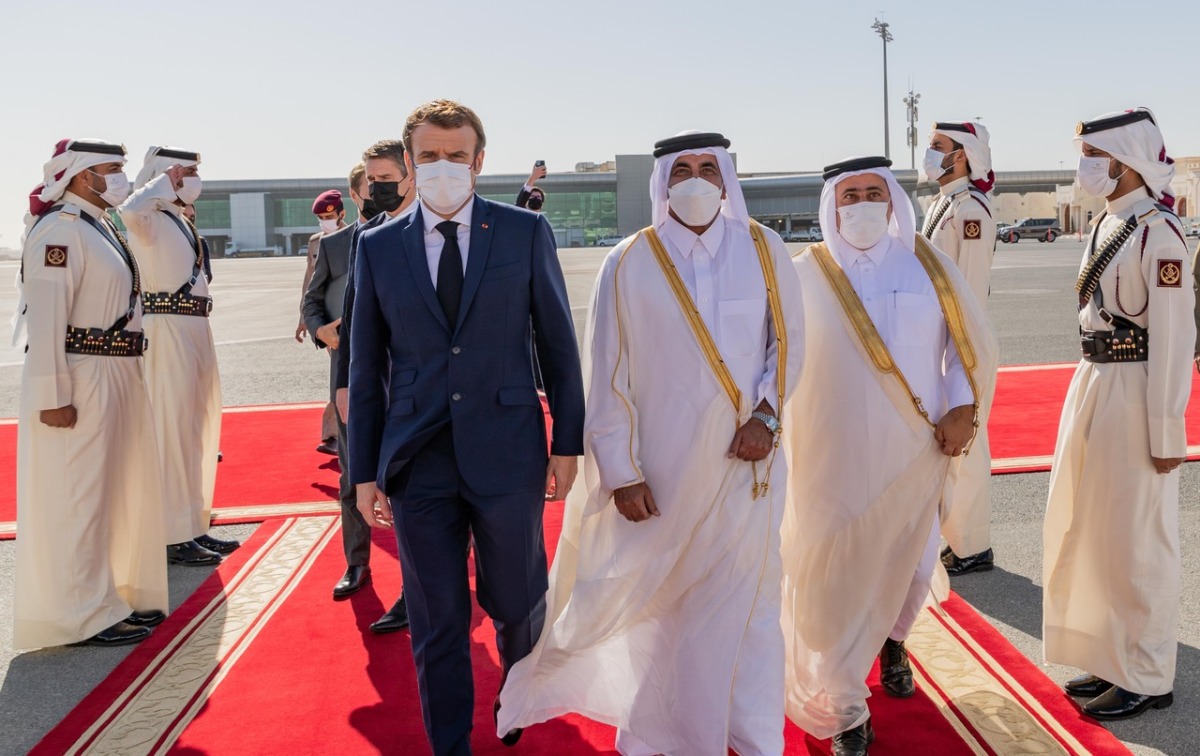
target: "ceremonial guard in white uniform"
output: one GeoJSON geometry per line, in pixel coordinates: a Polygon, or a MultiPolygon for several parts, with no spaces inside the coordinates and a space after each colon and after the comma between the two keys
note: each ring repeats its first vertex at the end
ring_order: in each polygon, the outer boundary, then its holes
{"type": "Polygon", "coordinates": [[[782,418],[789,465],[788,503],[782,528],[783,623],[787,655],[787,716],[814,738],[832,738],[834,756],[862,756],[874,738],[867,702],[867,677],[878,655],[885,694],[902,699],[915,694],[913,676],[904,643],[929,595],[940,543],[938,511],[952,458],[968,452],[978,424],[980,399],[990,391],[997,349],[976,300],[955,264],[916,234],[913,206],[882,157],[854,158],[826,168],[819,218],[825,242],[811,246],[794,260],[803,293],[803,338],[806,366],[782,418]]]}
{"type": "Polygon", "coordinates": [[[1077,286],[1083,358],[1070,385],[1060,423],[1044,526],[1043,633],[1046,661],[1080,667],[1088,673],[1065,684],[1068,694],[1088,699],[1082,711],[1098,719],[1122,719],[1171,705],[1176,662],[1181,573],[1179,530],[1179,466],[1188,455],[1184,417],[1192,385],[1191,366],[1196,332],[1193,318],[1192,261],[1169,191],[1174,169],[1151,111],[1140,107],[1078,124],[1075,142],[1082,152],[1077,179],[1084,191],[1107,199],[1104,213],[1097,218],[1086,249],[1077,286]]]}
{"type": "Polygon", "coordinates": [[[213,564],[238,547],[238,542],[221,540],[208,535],[218,459],[221,418],[221,395],[215,348],[209,321],[212,303],[204,270],[203,243],[193,223],[181,214],[184,205],[194,204],[202,189],[198,173],[199,153],[152,145],[148,151],[133,193],[117,211],[130,232],[130,244],[142,265],[145,291],[143,297],[147,337],[154,346],[146,358],[146,375],[151,394],[162,472],[167,554],[169,563],[198,566],[213,564]]]}
{"type": "Polygon", "coordinates": [[[128,196],[124,146],[96,140],[62,140],[44,170],[44,183],[32,193],[23,252],[17,340],[27,342],[20,397],[17,476],[18,501],[13,642],[17,649],[78,643],[105,646],[139,642],[163,619],[168,605],[166,570],[162,557],[161,491],[150,406],[141,363],[144,349],[138,263],[106,212],[128,196]]]}
{"type": "MultiPolygon", "coordinates": [[[[994,184],[989,133],[981,123],[968,122],[935,122],[923,166],[926,176],[939,183],[939,194],[931,206],[922,229],[923,236],[955,262],[977,299],[986,319],[996,230],[989,194],[994,184]]],[[[941,517],[942,533],[948,543],[940,557],[949,574],[956,575],[993,569],[994,559],[990,538],[991,458],[987,426],[992,400],[989,395],[982,398],[979,429],[971,453],[952,463],[943,500],[941,517]]]]}
{"type": "Polygon", "coordinates": [[[714,133],[686,133],[657,143],[651,187],[653,225],[620,243],[606,258],[594,291],[584,352],[588,379],[584,481],[567,499],[563,530],[551,574],[545,628],[533,653],[513,666],[500,697],[498,734],[573,711],[618,727],[616,750],[625,755],[724,756],[730,748],[742,756],[782,754],[784,657],[780,620],[779,526],[783,511],[787,461],[777,452],[778,413],[797,378],[801,359],[799,286],[782,240],[749,219],[726,138],[714,133]]]}

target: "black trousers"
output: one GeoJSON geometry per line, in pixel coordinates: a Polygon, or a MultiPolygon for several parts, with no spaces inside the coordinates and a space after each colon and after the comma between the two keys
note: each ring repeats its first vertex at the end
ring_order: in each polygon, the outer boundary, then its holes
{"type": "MultiPolygon", "coordinates": [[[[370,557],[371,528],[358,510],[356,492],[350,481],[348,456],[347,427],[340,416],[337,416],[338,460],[341,471],[339,482],[339,499],[341,511],[342,539],[347,566],[368,565],[370,557]]],[[[331,362],[331,401],[335,400],[335,381],[338,352],[333,349],[328,349],[331,362]]]]}

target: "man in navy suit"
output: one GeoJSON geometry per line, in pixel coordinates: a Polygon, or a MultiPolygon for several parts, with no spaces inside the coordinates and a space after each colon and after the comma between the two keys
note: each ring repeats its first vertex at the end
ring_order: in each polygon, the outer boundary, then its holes
{"type": "MultiPolygon", "coordinates": [[[[425,728],[435,755],[469,754],[474,696],[470,657],[471,600],[467,569],[468,539],[474,537],[477,600],[493,621],[504,673],[531,650],[543,627],[547,578],[542,519],[545,498],[564,498],[574,481],[582,445],[584,402],[580,364],[567,293],[551,228],[541,215],[479,198],[473,188],[484,159],[485,134],[476,113],[457,103],[439,99],[417,108],[404,127],[405,158],[415,175],[420,207],[409,216],[364,232],[357,249],[349,396],[350,466],[361,512],[373,526],[396,528],[425,728]],[[545,423],[531,366],[532,326],[554,424],[548,456],[545,423]]],[[[521,733],[514,731],[503,739],[510,746],[521,733]]]]}

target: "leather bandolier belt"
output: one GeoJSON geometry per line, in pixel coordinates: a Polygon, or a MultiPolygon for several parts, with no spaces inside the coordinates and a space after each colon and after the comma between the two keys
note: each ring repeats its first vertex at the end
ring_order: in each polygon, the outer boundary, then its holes
{"type": "Polygon", "coordinates": [[[80,328],[68,325],[66,337],[66,352],[76,354],[118,357],[135,357],[143,355],[148,343],[141,331],[109,330],[98,328],[80,328]]]}
{"type": "MultiPolygon", "coordinates": [[[[1080,328],[1081,351],[1084,361],[1098,364],[1115,363],[1146,362],[1149,355],[1149,331],[1121,316],[1109,312],[1105,307],[1100,281],[1101,276],[1123,244],[1127,241],[1138,225],[1138,218],[1131,217],[1113,231],[1096,251],[1096,232],[1092,236],[1089,260],[1081,273],[1076,285],[1081,311],[1090,302],[1094,302],[1102,319],[1111,326],[1113,330],[1093,331],[1080,328]]],[[[1095,222],[1097,230],[1104,215],[1095,222]]]]}
{"type": "Polygon", "coordinates": [[[212,298],[207,296],[198,296],[178,291],[173,293],[163,292],[145,292],[142,296],[143,314],[159,314],[182,315],[209,317],[212,309],[212,298]]]}
{"type": "Polygon", "coordinates": [[[1120,316],[1113,316],[1113,331],[1093,331],[1081,330],[1080,336],[1083,359],[1092,363],[1110,363],[1143,362],[1148,360],[1149,336],[1148,329],[1142,328],[1120,316]]]}
{"type": "Polygon", "coordinates": [[[209,317],[213,306],[212,298],[207,296],[192,295],[191,291],[198,281],[203,265],[203,249],[198,232],[189,220],[182,220],[171,213],[163,210],[163,214],[176,224],[185,237],[194,247],[196,255],[190,279],[175,292],[144,292],[142,296],[143,314],[157,314],[209,317]]]}

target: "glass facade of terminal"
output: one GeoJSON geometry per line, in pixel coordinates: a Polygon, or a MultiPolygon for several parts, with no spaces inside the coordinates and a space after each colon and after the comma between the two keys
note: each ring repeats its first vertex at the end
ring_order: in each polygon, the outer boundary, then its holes
{"type": "MultiPolygon", "coordinates": [[[[559,246],[591,246],[598,238],[618,234],[616,191],[576,192],[556,192],[547,190],[545,204],[542,211],[554,230],[559,246]]],[[[515,195],[483,195],[488,199],[511,205],[515,200],[515,195]]]]}

